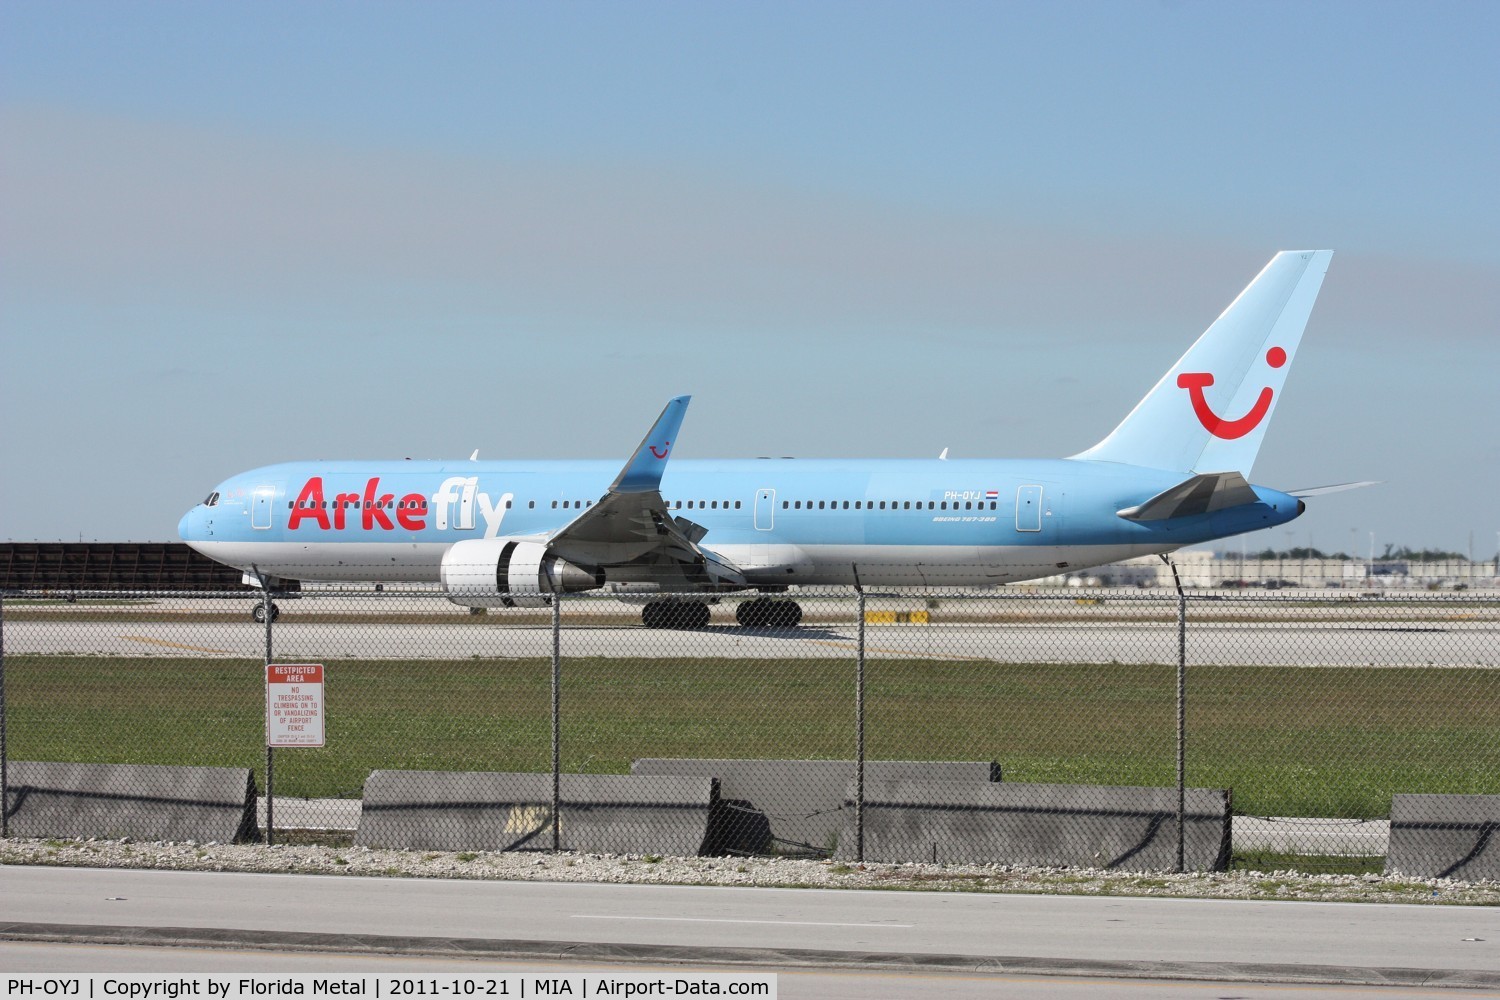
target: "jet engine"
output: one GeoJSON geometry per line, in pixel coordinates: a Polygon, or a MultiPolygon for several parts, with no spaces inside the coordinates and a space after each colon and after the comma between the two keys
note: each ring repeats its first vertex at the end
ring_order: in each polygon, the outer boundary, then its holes
{"type": "Polygon", "coordinates": [[[542,607],[550,604],[550,595],[590,590],[604,586],[603,571],[583,569],[549,552],[546,544],[530,540],[501,537],[496,539],[468,540],[455,543],[444,553],[440,570],[441,581],[450,602],[468,607],[542,607]]]}

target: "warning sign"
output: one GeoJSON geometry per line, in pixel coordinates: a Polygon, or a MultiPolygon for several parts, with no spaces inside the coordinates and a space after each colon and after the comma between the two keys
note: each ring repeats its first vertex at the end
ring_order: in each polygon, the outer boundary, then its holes
{"type": "Polygon", "coordinates": [[[322,747],[324,743],[323,687],[324,667],[320,664],[273,664],[267,666],[266,735],[268,747],[322,747]]]}

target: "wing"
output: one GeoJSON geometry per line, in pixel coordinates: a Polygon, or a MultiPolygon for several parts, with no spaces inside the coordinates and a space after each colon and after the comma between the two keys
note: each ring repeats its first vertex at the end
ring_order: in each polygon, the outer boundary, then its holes
{"type": "Polygon", "coordinates": [[[681,396],[671,399],[602,498],[548,539],[549,549],[572,563],[611,569],[611,579],[636,579],[659,583],[665,587],[744,587],[747,583],[739,569],[697,545],[707,531],[687,519],[673,516],[661,495],[660,483],[691,397],[681,396]]]}
{"type": "Polygon", "coordinates": [[[1381,484],[1380,481],[1361,481],[1287,491],[1289,495],[1300,498],[1319,496],[1381,484]]]}

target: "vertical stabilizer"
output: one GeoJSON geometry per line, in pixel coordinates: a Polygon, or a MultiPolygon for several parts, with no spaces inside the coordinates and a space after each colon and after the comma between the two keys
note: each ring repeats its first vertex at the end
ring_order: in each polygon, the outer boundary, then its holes
{"type": "Polygon", "coordinates": [[[1276,256],[1113,431],[1099,444],[1073,457],[1187,472],[1238,472],[1248,477],[1330,261],[1333,251],[1283,251],[1276,256]]]}

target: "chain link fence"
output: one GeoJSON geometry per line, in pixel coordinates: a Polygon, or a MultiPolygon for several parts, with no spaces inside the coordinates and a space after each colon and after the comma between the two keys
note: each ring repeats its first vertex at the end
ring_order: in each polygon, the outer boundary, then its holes
{"type": "Polygon", "coordinates": [[[982,593],[794,592],[800,625],[766,604],[742,612],[743,600],[657,604],[643,626],[641,606],[611,596],[567,595],[542,608],[470,612],[432,591],[309,590],[275,599],[209,594],[9,594],[0,607],[0,744],[7,824],[24,806],[17,761],[248,768],[259,800],[255,826],[266,840],[502,849],[579,848],[600,841],[634,853],[749,853],[878,860],[1045,862],[1066,839],[1088,864],[1121,866],[1379,871],[1386,849],[1393,794],[1500,794],[1500,594],[1190,591],[1008,588],[982,593]],[[266,664],[323,664],[323,747],[267,750],[266,664]]]}

